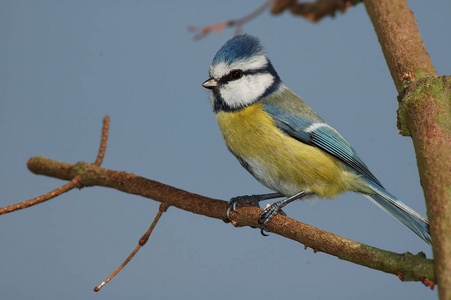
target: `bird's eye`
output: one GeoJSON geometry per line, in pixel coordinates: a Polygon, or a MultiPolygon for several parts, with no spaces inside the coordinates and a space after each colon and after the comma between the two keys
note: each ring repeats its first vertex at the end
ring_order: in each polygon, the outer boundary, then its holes
{"type": "Polygon", "coordinates": [[[238,69],[239,70],[234,70],[230,71],[229,76],[228,75],[229,79],[230,80],[236,80],[240,79],[243,75],[243,71],[238,69]]]}

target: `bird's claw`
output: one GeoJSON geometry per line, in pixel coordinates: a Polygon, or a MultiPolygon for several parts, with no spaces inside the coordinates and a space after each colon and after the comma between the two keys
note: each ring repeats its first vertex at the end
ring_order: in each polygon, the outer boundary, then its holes
{"type": "Polygon", "coordinates": [[[264,232],[268,232],[267,227],[269,223],[277,214],[282,214],[280,215],[286,216],[286,214],[281,208],[281,207],[278,202],[276,202],[266,208],[260,213],[259,217],[258,222],[261,225],[260,230],[261,228],[261,233],[264,237],[269,235],[264,232]]]}
{"type": "Polygon", "coordinates": [[[256,207],[260,207],[259,204],[260,198],[256,197],[259,195],[246,195],[242,196],[239,196],[231,198],[227,205],[227,211],[226,213],[227,219],[230,219],[229,215],[230,211],[236,211],[237,205],[246,204],[248,204],[256,207]]]}
{"type": "MultiPolygon", "coordinates": [[[[261,233],[264,237],[269,235],[264,232],[268,232],[267,227],[270,221],[278,214],[286,216],[285,212],[281,209],[286,205],[286,200],[282,200],[274,203],[266,208],[260,213],[258,221],[260,225],[261,233]]],[[[280,196],[280,194],[267,194],[263,195],[251,195],[239,196],[231,198],[227,206],[227,210],[226,214],[228,219],[230,219],[229,215],[231,211],[235,211],[238,205],[246,204],[251,205],[256,207],[260,207],[258,203],[262,200],[265,200],[273,198],[276,196],[280,196]]]]}

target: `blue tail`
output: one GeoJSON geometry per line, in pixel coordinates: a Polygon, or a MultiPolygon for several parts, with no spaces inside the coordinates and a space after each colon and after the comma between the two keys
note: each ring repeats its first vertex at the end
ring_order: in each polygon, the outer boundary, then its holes
{"type": "Polygon", "coordinates": [[[399,200],[383,188],[377,184],[370,180],[365,178],[367,181],[368,185],[376,194],[363,194],[368,198],[374,203],[406,226],[421,238],[425,242],[430,245],[431,243],[431,239],[429,229],[429,225],[428,220],[406,205],[399,200]]]}

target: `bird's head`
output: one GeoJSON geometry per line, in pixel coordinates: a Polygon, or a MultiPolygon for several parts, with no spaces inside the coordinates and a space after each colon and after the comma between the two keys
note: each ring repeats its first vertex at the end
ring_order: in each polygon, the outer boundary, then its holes
{"type": "Polygon", "coordinates": [[[281,84],[281,80],[267,57],[259,40],[251,35],[243,34],[234,37],[225,43],[222,48],[218,51],[214,58],[209,72],[210,78],[203,83],[202,86],[212,91],[210,97],[214,112],[223,111],[230,111],[237,110],[250,105],[260,100],[278,90],[281,84]]]}

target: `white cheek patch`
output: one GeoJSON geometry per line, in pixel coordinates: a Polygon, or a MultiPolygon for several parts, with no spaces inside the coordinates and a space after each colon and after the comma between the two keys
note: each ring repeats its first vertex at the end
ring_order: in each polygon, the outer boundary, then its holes
{"type": "Polygon", "coordinates": [[[232,108],[243,107],[248,105],[258,100],[273,83],[275,78],[269,73],[260,73],[262,74],[246,75],[238,80],[229,82],[220,89],[220,93],[222,98],[228,106],[232,108]]]}

